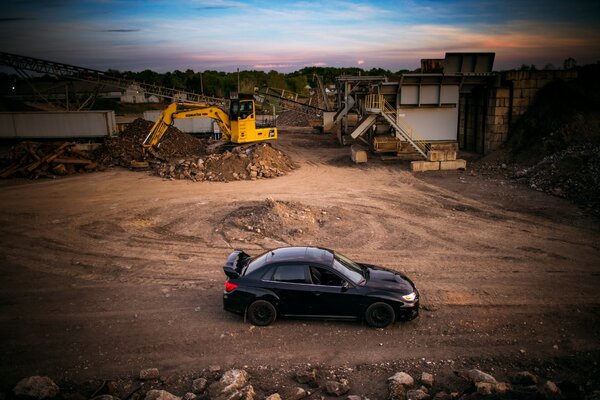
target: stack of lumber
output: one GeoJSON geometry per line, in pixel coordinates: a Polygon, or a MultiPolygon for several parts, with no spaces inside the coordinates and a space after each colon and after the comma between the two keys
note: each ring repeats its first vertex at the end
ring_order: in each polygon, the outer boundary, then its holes
{"type": "Polygon", "coordinates": [[[32,179],[36,179],[42,177],[53,177],[57,175],[65,175],[88,171],[95,171],[99,166],[89,158],[87,152],[78,149],[76,143],[68,142],[35,142],[27,141],[15,145],[11,150],[11,163],[6,167],[0,170],[0,178],[21,177],[32,179]]]}

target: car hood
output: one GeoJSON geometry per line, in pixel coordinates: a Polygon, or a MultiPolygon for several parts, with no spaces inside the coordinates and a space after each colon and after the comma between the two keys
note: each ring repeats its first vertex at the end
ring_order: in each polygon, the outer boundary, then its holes
{"type": "Polygon", "coordinates": [[[402,294],[408,294],[416,290],[411,280],[402,273],[377,266],[368,264],[361,264],[368,269],[368,277],[365,286],[371,289],[382,289],[396,291],[402,294]]]}

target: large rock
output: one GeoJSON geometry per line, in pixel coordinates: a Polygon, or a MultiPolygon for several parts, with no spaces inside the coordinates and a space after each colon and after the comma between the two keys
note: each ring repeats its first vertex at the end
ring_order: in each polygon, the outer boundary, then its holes
{"type": "Polygon", "coordinates": [[[399,372],[392,376],[388,378],[388,384],[389,398],[392,400],[405,400],[407,397],[407,392],[408,388],[414,384],[414,379],[408,374],[404,372],[399,372]]]}
{"type": "Polygon", "coordinates": [[[181,398],[172,394],[171,393],[164,390],[149,390],[145,396],[145,400],[181,400],[181,398]]]}
{"type": "Polygon", "coordinates": [[[505,394],[513,390],[510,384],[504,382],[500,382],[496,384],[495,384],[493,389],[495,393],[500,394],[505,394]]]}
{"type": "Polygon", "coordinates": [[[157,379],[161,376],[160,375],[158,368],[147,368],[149,369],[144,369],[140,371],[139,375],[139,379],[142,380],[150,380],[157,379]]]}
{"type": "Polygon", "coordinates": [[[17,383],[13,390],[16,396],[20,396],[31,397],[37,399],[47,399],[56,397],[60,391],[59,387],[48,377],[44,376],[31,376],[23,379],[17,383]]]}
{"type": "Polygon", "coordinates": [[[317,387],[319,386],[318,382],[318,378],[316,369],[312,368],[314,369],[309,369],[301,371],[296,372],[295,378],[298,383],[311,385],[309,386],[313,387],[317,387]]]}
{"type": "Polygon", "coordinates": [[[346,379],[341,379],[340,382],[334,381],[327,381],[325,384],[325,390],[327,394],[336,396],[340,396],[346,394],[350,389],[348,382],[346,379]]]}
{"type": "Polygon", "coordinates": [[[492,383],[484,382],[478,382],[475,384],[477,391],[477,393],[481,394],[483,396],[489,396],[492,394],[493,390],[493,385],[492,383]]]}
{"type": "Polygon", "coordinates": [[[277,393],[274,393],[265,398],[265,400],[282,400],[281,396],[277,393]]]}
{"type": "Polygon", "coordinates": [[[430,388],[433,386],[434,378],[432,374],[425,372],[423,372],[420,379],[422,384],[427,387],[430,388]]]}
{"type": "Polygon", "coordinates": [[[475,385],[481,382],[493,384],[497,384],[497,380],[492,376],[488,374],[477,369],[470,369],[472,370],[462,371],[458,372],[457,374],[470,381],[475,385]]]}
{"type": "Polygon", "coordinates": [[[292,389],[286,394],[285,399],[286,400],[299,400],[304,398],[308,396],[309,395],[304,389],[300,387],[297,387],[292,389]]]}
{"type": "Polygon", "coordinates": [[[248,382],[248,374],[246,371],[238,369],[232,369],[224,373],[220,380],[210,385],[209,390],[210,398],[213,399],[220,398],[224,396],[238,391],[246,386],[248,382]]]}
{"type": "Polygon", "coordinates": [[[119,398],[112,395],[106,394],[102,395],[100,395],[92,398],[92,400],[119,400],[119,398]]]}
{"type": "Polygon", "coordinates": [[[408,374],[404,372],[399,372],[394,375],[388,378],[388,382],[390,383],[394,383],[408,387],[412,386],[414,383],[414,379],[408,374]]]}
{"type": "Polygon", "coordinates": [[[561,391],[555,383],[551,381],[546,381],[542,388],[541,389],[540,394],[541,394],[547,399],[558,399],[562,397],[561,391]]]}
{"type": "Polygon", "coordinates": [[[206,389],[208,383],[207,379],[203,378],[197,378],[192,381],[192,392],[198,394],[203,393],[206,389]]]}

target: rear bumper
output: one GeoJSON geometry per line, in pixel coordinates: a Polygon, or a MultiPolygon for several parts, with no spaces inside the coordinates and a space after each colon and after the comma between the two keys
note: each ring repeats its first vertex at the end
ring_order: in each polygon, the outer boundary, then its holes
{"type": "Polygon", "coordinates": [[[229,293],[225,292],[223,294],[223,306],[225,310],[231,312],[239,314],[243,314],[245,312],[247,305],[247,299],[242,296],[235,290],[229,293]]]}

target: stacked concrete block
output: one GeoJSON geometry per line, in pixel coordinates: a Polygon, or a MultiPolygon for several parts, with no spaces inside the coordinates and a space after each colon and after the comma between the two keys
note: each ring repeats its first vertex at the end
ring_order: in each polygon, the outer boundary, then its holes
{"type": "Polygon", "coordinates": [[[411,169],[414,173],[415,172],[436,171],[440,169],[440,162],[438,161],[426,161],[423,160],[419,161],[412,161],[411,164],[411,169]]]}
{"type": "Polygon", "coordinates": [[[358,164],[359,163],[366,163],[367,161],[367,151],[364,147],[355,144],[351,146],[351,157],[353,162],[358,164]]]}
{"type": "Polygon", "coordinates": [[[466,170],[466,164],[467,166],[466,160],[462,159],[455,159],[457,160],[452,160],[444,161],[440,162],[440,170],[466,170]]]}

